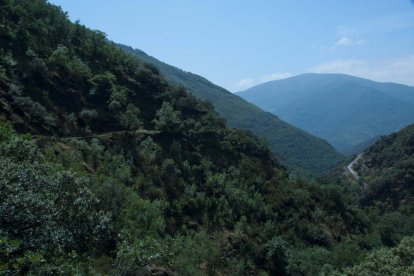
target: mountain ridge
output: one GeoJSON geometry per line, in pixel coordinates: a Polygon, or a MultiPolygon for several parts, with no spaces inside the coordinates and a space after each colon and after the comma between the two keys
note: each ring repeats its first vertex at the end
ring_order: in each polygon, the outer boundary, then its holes
{"type": "MultiPolygon", "coordinates": [[[[384,270],[393,275],[412,275],[414,245],[411,208],[384,215],[381,207],[359,208],[357,201],[363,193],[357,183],[319,185],[314,179],[292,178],[265,144],[250,132],[229,128],[209,103],[201,101],[164,78],[156,67],[119,50],[100,32],[89,29],[78,22],[72,23],[62,9],[44,0],[3,0],[0,4],[0,275],[7,275],[263,275],[383,275],[384,270]],[[383,245],[396,247],[384,250],[383,245]]],[[[405,145],[414,141],[411,137],[386,152],[399,159],[398,149],[411,149],[405,145]]],[[[412,173],[412,166],[407,166],[407,173],[412,173]]],[[[397,172],[397,181],[404,178],[397,172]]]]}
{"type": "Polygon", "coordinates": [[[184,86],[191,93],[199,99],[206,100],[212,103],[219,114],[226,119],[229,126],[232,127],[250,131],[262,138],[266,140],[272,150],[282,161],[286,165],[292,170],[306,173],[313,172],[320,173],[331,168],[343,158],[329,143],[283,121],[273,114],[264,111],[258,107],[246,101],[234,94],[212,83],[203,77],[183,70],[162,62],[140,50],[121,44],[116,45],[128,53],[135,55],[147,62],[156,66],[166,78],[176,84],[184,86]]]}
{"type": "Polygon", "coordinates": [[[0,152],[0,274],[71,275],[207,275],[215,274],[230,275],[287,274],[288,262],[295,263],[301,261],[290,257],[291,248],[297,251],[305,245],[318,245],[333,248],[341,242],[341,237],[360,232],[360,219],[335,191],[301,179],[292,179],[266,145],[250,132],[229,128],[209,103],[202,102],[164,78],[156,67],[123,52],[108,41],[103,33],[90,30],[78,22],[72,23],[60,8],[44,0],[4,0],[0,4],[0,152]]]}
{"type": "Polygon", "coordinates": [[[275,114],[290,123],[330,142],[341,153],[351,153],[355,147],[380,135],[385,135],[400,129],[414,121],[414,87],[392,83],[380,83],[357,77],[341,74],[322,74],[308,73],[286,79],[268,82],[237,93],[240,96],[266,110],[275,114]]]}

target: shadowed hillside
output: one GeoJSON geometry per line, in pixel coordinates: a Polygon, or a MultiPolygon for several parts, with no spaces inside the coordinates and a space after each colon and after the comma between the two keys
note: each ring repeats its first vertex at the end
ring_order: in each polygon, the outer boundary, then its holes
{"type": "MultiPolygon", "coordinates": [[[[201,101],[166,79],[155,66],[122,51],[100,32],[91,30],[77,22],[72,23],[61,9],[43,0],[3,0],[0,4],[0,275],[321,275],[336,275],[390,271],[391,275],[405,275],[412,271],[413,232],[408,219],[411,210],[396,209],[394,213],[384,215],[376,205],[361,205],[360,196],[363,192],[357,183],[319,184],[313,180],[289,178],[287,171],[264,143],[250,132],[229,128],[210,104],[201,101]]],[[[406,149],[411,140],[405,136],[392,150],[406,149]]]]}
{"type": "Polygon", "coordinates": [[[273,152],[293,171],[306,174],[318,174],[331,168],[342,159],[342,156],[335,151],[332,146],[325,141],[309,134],[281,120],[276,116],[266,112],[224,89],[195,74],[189,73],[177,68],[164,63],[148,55],[142,51],[123,45],[118,45],[124,50],[157,67],[166,78],[176,84],[185,87],[193,95],[200,99],[210,101],[219,114],[226,119],[228,126],[250,131],[260,137],[265,139],[273,152]]]}

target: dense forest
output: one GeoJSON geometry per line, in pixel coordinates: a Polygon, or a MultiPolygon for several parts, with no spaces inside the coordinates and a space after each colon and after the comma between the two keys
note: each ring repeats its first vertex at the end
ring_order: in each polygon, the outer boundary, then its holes
{"type": "Polygon", "coordinates": [[[382,215],[374,205],[362,201],[358,196],[364,188],[358,183],[320,184],[310,180],[290,179],[288,170],[283,167],[264,143],[249,132],[228,128],[209,102],[202,102],[166,80],[157,68],[123,52],[100,32],[90,30],[78,22],[72,23],[61,9],[43,0],[3,0],[0,4],[0,274],[137,275],[329,275],[377,274],[408,275],[414,271],[413,259],[414,246],[413,227],[409,225],[404,229],[382,215]]]}
{"type": "MultiPolygon", "coordinates": [[[[383,210],[398,210],[409,215],[413,214],[414,208],[414,148],[414,125],[411,125],[397,132],[382,138],[372,146],[365,150],[360,161],[356,164],[356,168],[361,177],[360,182],[366,184],[366,188],[364,199],[365,204],[376,204],[383,210]]],[[[414,215],[411,222],[414,225],[414,215]]]]}
{"type": "Polygon", "coordinates": [[[279,161],[289,169],[291,175],[300,176],[309,176],[316,177],[325,173],[337,165],[344,157],[340,154],[326,141],[310,134],[281,120],[277,116],[263,110],[232,93],[214,84],[202,77],[182,70],[162,62],[148,55],[142,51],[123,45],[118,45],[121,49],[136,56],[143,61],[151,64],[157,67],[165,78],[175,84],[186,88],[187,91],[199,99],[208,101],[212,103],[215,109],[226,121],[227,125],[231,127],[250,131],[259,137],[265,140],[272,152],[277,156],[279,161]]]}

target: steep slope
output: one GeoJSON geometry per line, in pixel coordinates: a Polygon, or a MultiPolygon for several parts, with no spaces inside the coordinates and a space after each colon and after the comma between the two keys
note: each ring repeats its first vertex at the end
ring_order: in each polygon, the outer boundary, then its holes
{"type": "Polygon", "coordinates": [[[273,113],[290,123],[328,141],[339,151],[343,153],[350,153],[355,152],[353,148],[380,135],[388,134],[401,128],[414,121],[414,87],[388,83],[380,83],[360,78],[337,74],[304,74],[299,76],[277,81],[268,82],[238,93],[242,97],[264,109],[273,113]]]}
{"type": "MultiPolygon", "coordinates": [[[[400,240],[408,236],[412,236],[414,232],[414,124],[407,127],[395,133],[381,138],[374,144],[358,155],[357,162],[354,162],[352,168],[357,174],[357,180],[349,178],[341,184],[348,190],[356,195],[358,204],[364,211],[367,215],[376,221],[373,227],[375,227],[377,232],[375,236],[369,234],[366,240],[379,240],[388,247],[397,246],[400,240]]],[[[383,267],[377,265],[377,269],[383,269],[383,267]]],[[[412,263],[413,259],[408,259],[412,263]]],[[[368,263],[371,261],[366,259],[368,263]]]]}
{"type": "Polygon", "coordinates": [[[327,142],[311,135],[282,121],[278,117],[266,112],[224,89],[195,74],[189,73],[164,63],[148,55],[142,51],[123,45],[118,45],[121,49],[138,57],[144,61],[157,67],[166,78],[177,85],[185,87],[191,94],[200,99],[208,101],[212,103],[217,111],[227,122],[230,127],[251,131],[258,136],[264,138],[269,145],[272,151],[291,169],[295,171],[307,171],[307,173],[316,174],[327,170],[339,162],[343,158],[327,142]]]}
{"type": "Polygon", "coordinates": [[[414,197],[414,125],[410,125],[402,130],[382,138],[362,153],[362,159],[355,167],[362,180],[366,185],[367,189],[364,198],[365,203],[375,203],[380,204],[383,210],[392,210],[404,208],[408,210],[412,210],[414,197]]]}
{"type": "MultiPolygon", "coordinates": [[[[331,275],[345,267],[357,265],[368,250],[383,244],[378,239],[377,217],[370,218],[341,194],[341,187],[290,179],[266,146],[250,133],[225,127],[223,120],[211,108],[165,80],[154,67],[124,53],[106,40],[102,33],[90,30],[78,23],[72,24],[60,9],[42,0],[3,0],[0,4],[0,275],[274,275],[331,275]]],[[[404,240],[395,253],[405,251],[404,240]]],[[[371,268],[369,264],[363,271],[369,274],[371,268]]]]}
{"type": "Polygon", "coordinates": [[[286,274],[291,250],[300,251],[302,247],[323,246],[332,250],[345,237],[360,233],[367,227],[354,209],[346,204],[337,190],[298,180],[290,180],[285,169],[278,162],[267,147],[250,133],[226,127],[223,120],[210,107],[165,80],[155,67],[124,53],[108,41],[102,33],[90,30],[78,23],[71,23],[60,9],[43,0],[5,0],[0,3],[0,274],[72,275],[230,275],[286,274]]]}

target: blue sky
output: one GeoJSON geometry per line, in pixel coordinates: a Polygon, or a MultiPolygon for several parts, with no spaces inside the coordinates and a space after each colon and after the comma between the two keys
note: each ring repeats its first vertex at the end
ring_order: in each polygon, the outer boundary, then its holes
{"type": "Polygon", "coordinates": [[[245,89],[261,82],[283,78],[307,72],[332,73],[345,73],[382,81],[390,81],[414,85],[414,2],[409,0],[295,0],[249,0],[124,0],[120,1],[98,0],[51,0],[50,2],[59,5],[67,12],[72,20],[79,19],[85,26],[105,32],[109,39],[140,49],[165,62],[191,72],[201,75],[233,92],[245,89]]]}

